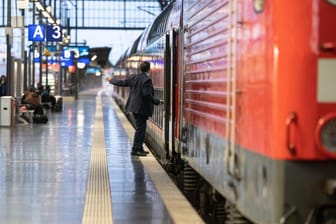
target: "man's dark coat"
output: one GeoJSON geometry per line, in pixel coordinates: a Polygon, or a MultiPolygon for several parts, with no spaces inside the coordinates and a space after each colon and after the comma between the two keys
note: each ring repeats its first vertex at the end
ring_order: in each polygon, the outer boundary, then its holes
{"type": "Polygon", "coordinates": [[[123,80],[119,80],[113,79],[110,82],[111,84],[124,87],[130,87],[130,91],[128,99],[126,105],[126,110],[133,113],[140,114],[147,116],[151,116],[153,114],[153,110],[154,104],[157,105],[161,102],[159,99],[154,98],[154,91],[152,81],[147,73],[136,74],[130,75],[127,79],[123,80]]]}

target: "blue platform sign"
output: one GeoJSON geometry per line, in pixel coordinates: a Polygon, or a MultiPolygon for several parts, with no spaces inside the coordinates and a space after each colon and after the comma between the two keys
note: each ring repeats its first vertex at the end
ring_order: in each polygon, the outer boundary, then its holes
{"type": "Polygon", "coordinates": [[[57,25],[47,25],[49,26],[42,25],[38,25],[32,24],[34,25],[28,25],[28,40],[31,41],[42,41],[46,40],[52,42],[61,42],[62,40],[62,27],[57,25]]]}
{"type": "Polygon", "coordinates": [[[69,50],[63,50],[62,53],[61,61],[60,62],[62,67],[66,67],[70,66],[74,64],[74,52],[69,50]]]}
{"type": "Polygon", "coordinates": [[[61,26],[55,25],[48,25],[47,28],[47,41],[54,42],[61,42],[62,40],[62,30],[61,26]]]}
{"type": "Polygon", "coordinates": [[[43,25],[28,25],[28,40],[31,41],[44,41],[45,37],[45,26],[43,25]]]}
{"type": "Polygon", "coordinates": [[[64,49],[64,51],[69,50],[74,52],[74,56],[78,58],[81,57],[89,57],[89,47],[87,46],[66,46],[62,49],[64,49]]]}

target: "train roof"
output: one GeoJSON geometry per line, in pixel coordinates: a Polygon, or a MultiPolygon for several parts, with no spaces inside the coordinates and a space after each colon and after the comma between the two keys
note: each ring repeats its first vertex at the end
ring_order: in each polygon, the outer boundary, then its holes
{"type": "Polygon", "coordinates": [[[146,49],[146,47],[162,36],[167,30],[167,25],[168,19],[173,7],[174,3],[171,3],[158,15],[151,25],[146,28],[139,43],[137,51],[141,52],[146,49]]]}
{"type": "Polygon", "coordinates": [[[169,4],[165,9],[154,21],[149,32],[147,39],[147,45],[149,45],[161,37],[165,33],[167,29],[167,25],[168,19],[172,9],[173,4],[169,4]]]}
{"type": "Polygon", "coordinates": [[[164,35],[167,29],[167,25],[169,17],[173,7],[173,3],[171,3],[156,17],[152,24],[147,27],[138,37],[126,50],[121,56],[116,63],[116,66],[120,65],[123,61],[144,51],[148,45],[149,45],[158,39],[163,35],[164,35]]]}
{"type": "Polygon", "coordinates": [[[158,15],[151,25],[146,28],[140,40],[138,45],[137,52],[142,52],[149,45],[162,36],[166,32],[167,28],[168,19],[173,7],[174,3],[174,2],[170,4],[160,13],[162,14],[158,15]]]}
{"type": "Polygon", "coordinates": [[[133,44],[129,46],[126,50],[120,57],[116,63],[116,67],[117,66],[121,63],[126,59],[130,57],[131,55],[136,54],[137,48],[139,42],[141,37],[142,37],[143,33],[141,33],[133,43],[133,44]]]}

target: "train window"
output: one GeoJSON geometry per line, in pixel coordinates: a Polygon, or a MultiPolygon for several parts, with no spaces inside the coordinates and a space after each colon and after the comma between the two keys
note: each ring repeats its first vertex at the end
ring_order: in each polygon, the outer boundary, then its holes
{"type": "Polygon", "coordinates": [[[256,13],[261,13],[264,9],[265,0],[253,0],[253,4],[254,10],[256,13]]]}
{"type": "Polygon", "coordinates": [[[326,0],[331,4],[336,5],[336,0],[326,0]]]}

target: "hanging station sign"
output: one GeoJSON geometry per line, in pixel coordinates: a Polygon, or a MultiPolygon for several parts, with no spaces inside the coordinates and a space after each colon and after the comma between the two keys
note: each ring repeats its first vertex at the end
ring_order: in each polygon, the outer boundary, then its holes
{"type": "Polygon", "coordinates": [[[33,25],[28,25],[28,40],[31,41],[35,42],[36,41],[46,41],[44,40],[51,42],[62,42],[62,27],[57,25],[41,25],[31,24],[33,25]]]}

